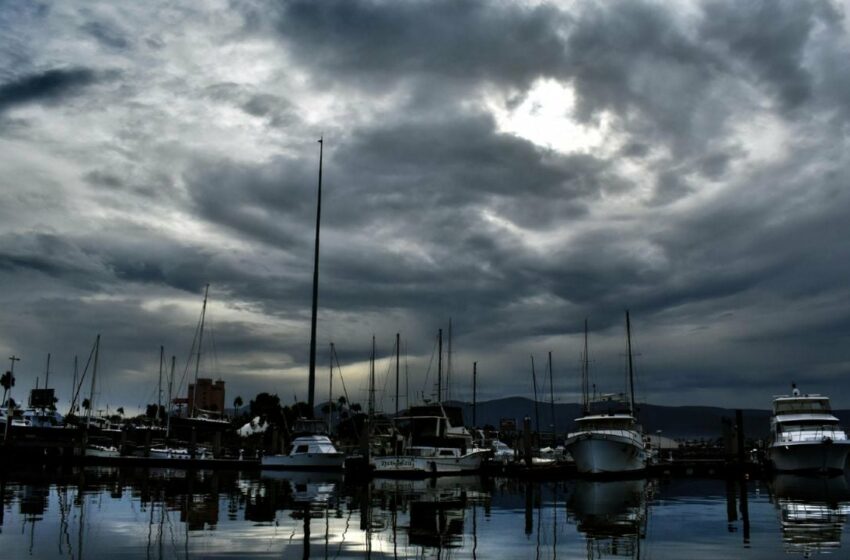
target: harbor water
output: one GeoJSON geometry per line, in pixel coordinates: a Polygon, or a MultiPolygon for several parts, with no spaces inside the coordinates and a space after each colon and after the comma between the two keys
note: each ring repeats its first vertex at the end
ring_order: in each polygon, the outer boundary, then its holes
{"type": "Polygon", "coordinates": [[[109,468],[32,468],[0,474],[0,558],[88,559],[291,558],[644,558],[648,559],[805,558],[827,553],[832,558],[850,558],[846,519],[850,511],[847,474],[829,478],[780,475],[766,480],[696,478],[540,481],[470,476],[411,481],[383,479],[354,483],[337,474],[109,468]]]}

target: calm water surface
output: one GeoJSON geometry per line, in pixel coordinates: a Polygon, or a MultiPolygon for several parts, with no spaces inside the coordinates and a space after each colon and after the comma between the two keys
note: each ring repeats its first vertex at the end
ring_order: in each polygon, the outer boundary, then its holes
{"type": "Polygon", "coordinates": [[[498,478],[456,477],[425,481],[376,480],[366,485],[347,484],[340,475],[218,472],[188,472],[180,470],[94,468],[59,470],[37,468],[0,475],[0,558],[153,558],[157,559],[222,558],[643,558],[648,559],[797,558],[831,554],[833,558],[850,558],[846,521],[850,508],[847,476],[826,479],[783,476],[767,481],[733,481],[683,478],[666,480],[527,482],[498,478]]]}

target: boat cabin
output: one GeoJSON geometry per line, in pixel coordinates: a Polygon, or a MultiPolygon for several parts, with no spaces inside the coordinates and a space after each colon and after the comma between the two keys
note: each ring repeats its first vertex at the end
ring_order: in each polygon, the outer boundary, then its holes
{"type": "Polygon", "coordinates": [[[785,396],[774,398],[774,415],[825,413],[827,414],[831,412],[829,398],[821,395],[808,395],[804,396],[785,396]]]}
{"type": "Polygon", "coordinates": [[[337,450],[329,439],[324,436],[313,435],[309,436],[299,437],[294,440],[287,451],[287,455],[292,456],[306,454],[336,454],[337,450]]]}

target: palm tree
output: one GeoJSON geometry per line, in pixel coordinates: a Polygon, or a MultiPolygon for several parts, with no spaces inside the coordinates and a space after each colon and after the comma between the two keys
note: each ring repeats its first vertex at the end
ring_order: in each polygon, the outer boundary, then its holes
{"type": "Polygon", "coordinates": [[[238,418],[239,414],[239,410],[240,408],[243,404],[243,400],[240,395],[234,398],[233,404],[235,409],[235,414],[238,418]]]}

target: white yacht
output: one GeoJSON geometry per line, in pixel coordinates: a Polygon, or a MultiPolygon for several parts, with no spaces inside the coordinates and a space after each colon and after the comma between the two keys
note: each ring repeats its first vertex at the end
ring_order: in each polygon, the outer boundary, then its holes
{"type": "Polygon", "coordinates": [[[576,431],[568,434],[564,444],[565,449],[574,459],[578,473],[595,475],[619,473],[631,473],[644,470],[647,465],[647,452],[641,427],[635,418],[634,389],[629,316],[627,311],[626,316],[630,396],[610,394],[591,399],[588,393],[588,372],[587,325],[585,321],[585,342],[582,372],[583,416],[575,420],[577,425],[576,431]]]}
{"type": "Polygon", "coordinates": [[[312,434],[297,437],[292,441],[287,454],[264,455],[261,459],[261,468],[265,469],[342,470],[345,458],[343,453],[337,450],[327,435],[312,434]]]}
{"type": "Polygon", "coordinates": [[[767,457],[773,468],[779,471],[815,471],[824,472],[844,470],[850,450],[850,443],[845,432],[839,425],[839,420],[832,414],[828,397],[816,394],[802,395],[797,388],[793,385],[793,395],[776,397],[773,402],[773,415],[771,419],[771,434],[767,453],[767,457]]]}
{"type": "Polygon", "coordinates": [[[616,412],[608,414],[589,414],[577,419],[577,430],[568,435],[564,445],[573,458],[578,472],[586,474],[625,473],[645,470],[647,462],[647,455],[641,429],[632,415],[627,412],[616,412]]]}
{"type": "Polygon", "coordinates": [[[370,457],[370,465],[375,474],[394,475],[432,475],[455,474],[480,471],[482,459],[489,454],[490,450],[474,448],[472,434],[463,426],[462,411],[457,407],[445,407],[439,403],[413,407],[407,413],[394,419],[393,423],[403,439],[401,453],[393,455],[370,457]]]}

